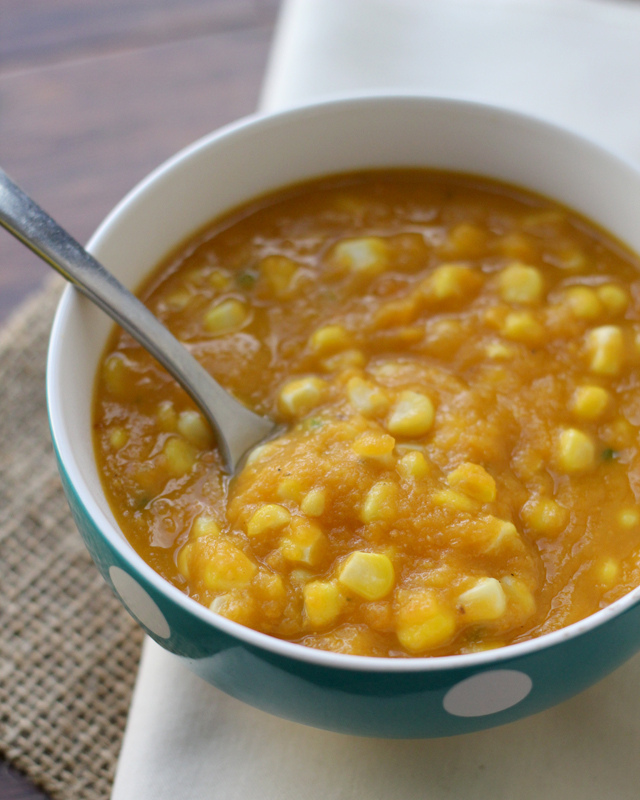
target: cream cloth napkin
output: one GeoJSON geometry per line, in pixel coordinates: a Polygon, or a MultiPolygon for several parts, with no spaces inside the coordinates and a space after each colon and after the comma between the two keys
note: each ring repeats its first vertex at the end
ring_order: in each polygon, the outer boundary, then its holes
{"type": "MultiPolygon", "coordinates": [[[[341,798],[456,799],[461,798],[580,800],[637,798],[640,778],[640,656],[592,689],[543,714],[497,729],[445,740],[403,741],[361,739],[314,730],[258,712],[203,683],[172,656],[148,640],[146,641],[111,800],[235,800],[258,797],[264,800],[337,800],[341,798]]],[[[285,0],[263,93],[263,111],[299,104],[333,93],[402,89],[489,101],[534,113],[579,130],[640,162],[640,2],[616,0],[285,0]]]]}

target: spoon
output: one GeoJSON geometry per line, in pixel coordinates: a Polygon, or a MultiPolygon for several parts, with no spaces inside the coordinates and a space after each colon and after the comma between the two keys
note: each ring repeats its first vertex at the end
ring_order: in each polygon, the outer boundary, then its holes
{"type": "Polygon", "coordinates": [[[214,430],[227,470],[233,474],[248,451],[275,431],[275,424],[272,420],[253,413],[227,392],[149,310],[71,236],[50,217],[0,169],[0,224],[68,280],[142,345],[162,365],[193,399],[214,430]]]}

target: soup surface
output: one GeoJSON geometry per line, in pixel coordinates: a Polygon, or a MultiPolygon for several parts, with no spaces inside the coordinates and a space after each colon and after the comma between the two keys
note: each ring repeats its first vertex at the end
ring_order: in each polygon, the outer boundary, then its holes
{"type": "Polygon", "coordinates": [[[266,633],[317,648],[352,654],[397,657],[454,654],[498,647],[552,631],[595,612],[640,583],[640,495],[638,433],[640,422],[640,276],[638,259],[581,218],[538,197],[475,177],[422,171],[389,171],[343,175],[299,186],[259,200],[212,224],[166,259],[142,291],[143,300],[223,385],[250,407],[288,424],[282,436],[253,450],[240,474],[229,482],[207,423],[175,382],[126,334],[114,332],[101,366],[95,399],[95,444],[99,466],[114,514],[132,545],[155,570],[212,611],[266,633]]]}

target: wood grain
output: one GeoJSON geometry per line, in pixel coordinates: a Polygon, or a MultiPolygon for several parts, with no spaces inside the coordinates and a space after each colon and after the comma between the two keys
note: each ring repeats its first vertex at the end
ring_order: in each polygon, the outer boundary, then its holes
{"type": "MultiPolygon", "coordinates": [[[[1,0],[0,21],[0,165],[45,209],[83,243],[118,200],[154,167],[184,146],[217,127],[255,110],[280,0],[91,0],[1,0]]],[[[50,269],[4,231],[0,230],[0,322],[50,274],[50,269]]],[[[41,800],[46,796],[0,760],[0,800],[41,800]]]]}

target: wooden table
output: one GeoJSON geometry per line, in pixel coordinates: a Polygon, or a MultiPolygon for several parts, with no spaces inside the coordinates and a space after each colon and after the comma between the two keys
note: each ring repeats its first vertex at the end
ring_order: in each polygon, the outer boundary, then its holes
{"type": "MultiPolygon", "coordinates": [[[[225,123],[252,111],[256,104],[280,0],[91,0],[1,0],[0,21],[0,166],[81,242],[85,242],[112,206],[148,172],[181,147],[225,123]]],[[[49,268],[0,229],[0,324],[50,273],[49,268]]],[[[0,760],[0,800],[32,800],[45,797],[0,760]]]]}

